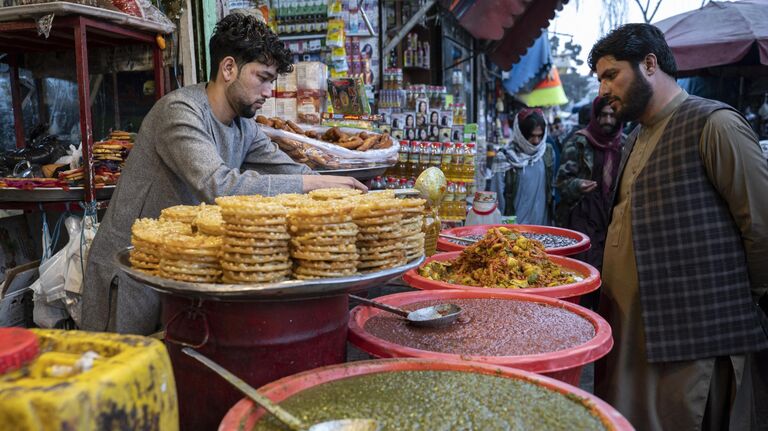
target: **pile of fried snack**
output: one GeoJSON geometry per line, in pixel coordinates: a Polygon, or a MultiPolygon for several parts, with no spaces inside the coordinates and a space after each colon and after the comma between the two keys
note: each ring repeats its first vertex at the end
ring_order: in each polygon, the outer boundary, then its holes
{"type": "Polygon", "coordinates": [[[257,284],[278,282],[292,278],[305,279],[343,277],[400,266],[424,254],[423,214],[425,201],[421,199],[397,199],[392,191],[364,194],[358,190],[331,188],[316,190],[306,195],[286,194],[273,197],[251,196],[231,196],[216,198],[216,205],[176,206],[163,210],[159,219],[137,219],[132,226],[132,249],[129,256],[132,267],[153,275],[188,282],[239,284],[257,284]]]}
{"type": "Polygon", "coordinates": [[[527,288],[550,287],[574,283],[581,277],[551,261],[547,255],[543,244],[538,241],[527,238],[514,229],[500,227],[489,229],[482,239],[464,249],[456,259],[443,261],[432,261],[419,269],[419,274],[426,278],[465,286],[520,289],[527,288]]]}
{"type": "MultiPolygon", "coordinates": [[[[285,121],[279,118],[268,118],[264,116],[257,116],[256,121],[261,124],[278,130],[282,130],[302,135],[306,137],[350,150],[364,152],[370,150],[386,149],[392,147],[394,143],[391,137],[387,134],[374,134],[363,131],[356,133],[347,133],[336,127],[331,128],[322,133],[304,129],[291,120],[285,121]]],[[[271,135],[270,138],[277,143],[280,148],[299,163],[304,163],[313,168],[336,169],[353,166],[348,166],[338,157],[328,153],[317,147],[302,141],[279,135],[271,135]]],[[[265,130],[269,136],[269,130],[265,130]]]]}

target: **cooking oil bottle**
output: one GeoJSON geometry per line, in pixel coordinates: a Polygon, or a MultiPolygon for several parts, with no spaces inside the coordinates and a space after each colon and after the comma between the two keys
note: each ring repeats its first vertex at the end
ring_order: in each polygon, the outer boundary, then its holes
{"type": "Polygon", "coordinates": [[[461,179],[463,169],[464,153],[464,145],[458,142],[454,144],[454,154],[452,160],[452,169],[451,171],[452,175],[448,177],[449,181],[459,182],[461,179]]]}
{"type": "Polygon", "coordinates": [[[446,191],[442,203],[439,209],[439,214],[441,218],[446,221],[451,221],[454,217],[455,191],[456,193],[455,184],[451,181],[447,181],[446,191]]]}
{"type": "Polygon", "coordinates": [[[440,167],[447,179],[452,178],[453,165],[454,147],[453,143],[448,142],[443,144],[441,159],[441,165],[440,167]]]}

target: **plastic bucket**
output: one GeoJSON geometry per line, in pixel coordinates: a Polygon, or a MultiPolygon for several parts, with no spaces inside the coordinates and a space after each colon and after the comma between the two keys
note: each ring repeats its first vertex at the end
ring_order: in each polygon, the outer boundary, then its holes
{"type": "MultiPolygon", "coordinates": [[[[522,289],[491,288],[460,285],[428,279],[419,275],[418,268],[410,271],[403,275],[403,280],[413,287],[422,290],[432,290],[455,289],[478,292],[518,293],[532,295],[543,296],[560,299],[578,304],[580,296],[600,288],[601,280],[599,272],[589,264],[567,257],[549,255],[551,261],[565,268],[582,276],[583,280],[578,282],[560,286],[522,289]]],[[[432,261],[443,261],[457,259],[461,252],[449,252],[435,255],[427,258],[420,268],[432,261]]]]}
{"type": "Polygon", "coordinates": [[[613,343],[610,326],[602,317],[582,307],[561,300],[512,292],[504,294],[492,292],[475,292],[452,290],[435,291],[407,292],[375,298],[379,302],[398,307],[403,307],[414,303],[432,300],[440,300],[448,302],[453,299],[473,299],[482,298],[532,302],[565,309],[589,321],[594,326],[595,336],[584,344],[563,350],[540,354],[515,356],[477,356],[469,354],[453,354],[436,352],[408,347],[382,339],[366,331],[365,324],[371,318],[386,312],[363,305],[355,307],[351,312],[349,326],[349,339],[354,345],[376,358],[424,358],[446,360],[466,360],[516,368],[545,375],[578,387],[583,366],[604,356],[611,350],[613,343]]]}
{"type": "MultiPolygon", "coordinates": [[[[520,370],[473,362],[464,362],[421,359],[389,359],[387,360],[363,361],[327,367],[309,371],[281,379],[259,389],[260,392],[276,402],[280,402],[305,390],[330,382],[347,378],[377,373],[384,373],[408,371],[451,371],[477,373],[527,381],[557,392],[575,396],[589,405],[592,413],[599,417],[609,430],[634,430],[627,420],[611,406],[593,395],[557,380],[520,370]]],[[[219,427],[219,431],[250,430],[254,425],[266,412],[261,407],[256,407],[252,401],[246,397],[232,407],[224,418],[219,427]]]]}
{"type": "Polygon", "coordinates": [[[256,388],[283,377],[318,367],[345,362],[348,315],[348,296],[344,294],[320,298],[246,301],[201,300],[172,295],[163,295],[163,324],[166,329],[165,339],[171,360],[178,390],[180,420],[181,430],[214,430],[229,409],[243,395],[226,381],[192,358],[181,352],[182,347],[191,346],[232,372],[256,388]]]}
{"type": "MultiPolygon", "coordinates": [[[[556,235],[574,239],[577,243],[569,246],[552,248],[547,248],[546,252],[552,255],[569,256],[587,251],[591,245],[589,237],[583,233],[572,230],[556,227],[536,225],[498,224],[491,225],[477,225],[454,228],[441,231],[441,233],[459,237],[474,235],[483,235],[490,229],[496,227],[505,227],[523,232],[527,232],[556,235]]],[[[445,252],[456,251],[460,251],[466,248],[466,246],[454,243],[446,238],[438,237],[437,250],[445,252]]]]}

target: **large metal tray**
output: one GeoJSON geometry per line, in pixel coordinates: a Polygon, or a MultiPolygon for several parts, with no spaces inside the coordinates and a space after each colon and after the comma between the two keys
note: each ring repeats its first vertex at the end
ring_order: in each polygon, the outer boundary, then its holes
{"type": "Polygon", "coordinates": [[[150,275],[133,269],[129,261],[129,253],[132,247],[128,247],[115,255],[115,262],[120,269],[133,279],[161,293],[179,295],[195,298],[218,300],[273,300],[306,298],[348,293],[372,287],[385,283],[400,276],[424,262],[424,257],[412,261],[402,266],[381,271],[340,278],[334,278],[311,280],[290,280],[276,283],[252,285],[242,284],[220,284],[183,282],[150,275]]]}
{"type": "Polygon", "coordinates": [[[324,170],[316,170],[317,174],[326,175],[350,176],[358,179],[366,180],[383,175],[389,166],[390,165],[376,165],[378,166],[346,169],[324,170]]]}
{"type": "Polygon", "coordinates": [[[36,4],[4,7],[0,8],[0,21],[18,20],[28,18],[37,19],[44,15],[53,13],[60,16],[73,15],[82,15],[105,20],[113,23],[140,30],[156,33],[170,34],[175,30],[175,26],[139,18],[127,14],[119,11],[114,11],[91,6],[66,2],[51,2],[36,4]]]}
{"type": "MultiPolygon", "coordinates": [[[[0,202],[54,202],[81,201],[85,201],[85,193],[83,187],[71,187],[67,190],[60,188],[38,188],[29,190],[23,189],[2,187],[0,190],[0,202]]],[[[106,200],[110,199],[116,186],[110,185],[96,188],[96,200],[106,200]]]]}

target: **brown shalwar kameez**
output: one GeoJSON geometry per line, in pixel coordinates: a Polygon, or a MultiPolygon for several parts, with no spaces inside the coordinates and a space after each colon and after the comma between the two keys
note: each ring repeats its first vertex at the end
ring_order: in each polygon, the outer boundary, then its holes
{"type": "MultiPolygon", "coordinates": [[[[653,152],[673,113],[689,95],[682,91],[647,124],[643,125],[618,185],[618,193],[605,245],[602,296],[600,302],[600,312],[612,326],[615,346],[611,353],[597,364],[595,393],[620,411],[639,430],[738,430],[763,429],[755,419],[762,407],[765,415],[765,400],[759,394],[765,394],[765,376],[755,375],[757,354],[737,355],[688,361],[653,363],[647,361],[636,261],[634,254],[631,211],[632,186],[653,152]]],[[[749,125],[733,111],[720,110],[711,115],[703,131],[700,143],[700,151],[708,176],[728,204],[744,238],[753,293],[756,298],[765,293],[768,280],[768,195],[762,182],[754,183],[746,182],[741,170],[754,170],[763,178],[768,178],[768,167],[753,144],[749,125]]]]}

